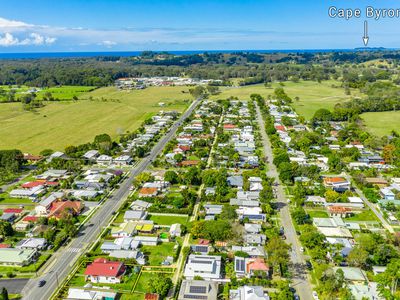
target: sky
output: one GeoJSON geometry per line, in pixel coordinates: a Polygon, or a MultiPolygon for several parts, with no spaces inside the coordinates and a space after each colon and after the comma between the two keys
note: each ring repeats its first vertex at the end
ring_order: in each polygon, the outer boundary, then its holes
{"type": "MultiPolygon", "coordinates": [[[[156,51],[199,50],[266,50],[299,49],[347,49],[364,46],[362,40],[365,17],[348,20],[328,17],[328,7],[333,6],[340,8],[359,8],[363,10],[369,5],[378,8],[400,8],[400,1],[382,0],[378,1],[352,0],[343,1],[315,0],[202,0],[198,1],[180,0],[36,0],[0,0],[0,53],[29,52],[123,51],[135,51],[152,50],[156,51]]],[[[379,20],[368,20],[369,36],[369,46],[376,47],[398,48],[400,44],[400,19],[386,19],[379,20]]]]}

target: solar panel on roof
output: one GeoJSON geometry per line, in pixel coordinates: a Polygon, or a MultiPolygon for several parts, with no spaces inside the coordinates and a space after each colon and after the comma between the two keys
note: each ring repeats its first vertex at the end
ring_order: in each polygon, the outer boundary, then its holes
{"type": "Polygon", "coordinates": [[[190,261],[193,263],[206,264],[212,264],[213,262],[212,261],[208,261],[200,260],[202,261],[198,260],[194,260],[190,261]]]}
{"type": "Polygon", "coordinates": [[[204,286],[190,286],[189,291],[190,293],[205,294],[207,290],[208,289],[204,286]]]}
{"type": "Polygon", "coordinates": [[[184,295],[184,298],[189,299],[200,299],[205,300],[209,297],[206,296],[198,295],[184,295]]]}

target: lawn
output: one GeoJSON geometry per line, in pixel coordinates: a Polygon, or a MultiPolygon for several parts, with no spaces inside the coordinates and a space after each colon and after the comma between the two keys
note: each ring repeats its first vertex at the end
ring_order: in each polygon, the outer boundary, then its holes
{"type": "Polygon", "coordinates": [[[7,197],[9,196],[5,193],[1,193],[3,194],[0,194],[0,205],[5,204],[13,204],[20,205],[29,204],[33,204],[32,200],[25,198],[15,198],[7,197]]]}
{"type": "MultiPolygon", "coordinates": [[[[149,282],[154,279],[154,276],[155,274],[151,272],[141,272],[141,274],[138,282],[135,288],[135,292],[142,292],[144,293],[149,292],[148,286],[149,288],[149,282]]],[[[166,276],[170,276],[172,274],[166,274],[166,276]]]]}
{"type": "Polygon", "coordinates": [[[400,111],[391,111],[387,112],[372,112],[361,114],[361,118],[364,120],[364,124],[366,128],[366,130],[373,134],[377,136],[382,136],[390,134],[392,130],[398,131],[400,127],[400,111]],[[379,122],[376,121],[379,120],[379,122]]]}
{"type": "MultiPolygon", "coordinates": [[[[336,103],[348,100],[353,96],[357,96],[360,94],[355,90],[351,91],[352,95],[345,95],[344,89],[339,87],[341,82],[331,80],[320,83],[312,81],[301,81],[297,83],[291,82],[285,82],[283,88],[289,96],[293,98],[293,105],[298,113],[308,119],[312,117],[315,111],[321,108],[325,108],[332,109],[336,103]],[[294,100],[295,97],[300,97],[299,101],[294,100]],[[333,87],[334,85],[338,87],[333,87]]],[[[212,97],[212,99],[222,99],[227,98],[230,96],[235,96],[243,100],[249,99],[252,93],[258,93],[265,97],[273,94],[275,88],[280,87],[279,83],[273,83],[271,88],[265,88],[263,84],[252,85],[243,87],[221,88],[221,94],[212,97]]]]}
{"type": "Polygon", "coordinates": [[[183,101],[193,98],[188,94],[181,91],[188,91],[188,87],[152,87],[142,90],[120,91],[113,87],[103,87],[90,92],[81,94],[78,101],[70,101],[50,102],[35,112],[23,111],[21,103],[0,103],[0,149],[16,148],[26,152],[37,154],[42,150],[48,148],[55,150],[62,150],[69,145],[76,145],[93,141],[96,134],[107,133],[116,138],[119,134],[136,129],[145,119],[161,110],[173,110],[183,111],[189,103],[183,101]],[[166,107],[161,108],[157,105],[160,101],[166,103],[166,107]]]}
{"type": "Polygon", "coordinates": [[[162,225],[171,225],[177,223],[179,223],[185,225],[187,224],[188,218],[187,216],[164,216],[154,215],[150,215],[150,220],[154,221],[155,224],[162,225]]]}
{"type": "Polygon", "coordinates": [[[173,256],[174,254],[174,249],[175,243],[166,242],[155,246],[142,246],[141,250],[148,258],[148,264],[151,266],[160,266],[167,256],[173,256]]]}
{"type": "Polygon", "coordinates": [[[328,218],[329,216],[327,212],[323,210],[311,210],[307,209],[307,213],[309,214],[311,218],[328,218]]]}
{"type": "Polygon", "coordinates": [[[135,293],[131,294],[122,294],[120,298],[120,300],[143,300],[145,295],[145,294],[138,293],[135,293]]]}
{"type": "Polygon", "coordinates": [[[366,210],[360,213],[352,215],[354,216],[352,216],[344,219],[347,221],[379,221],[379,220],[374,213],[370,210],[366,210]]]}

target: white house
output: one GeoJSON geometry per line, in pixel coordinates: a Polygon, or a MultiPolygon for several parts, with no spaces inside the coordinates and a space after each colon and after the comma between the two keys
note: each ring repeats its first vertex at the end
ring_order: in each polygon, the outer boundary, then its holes
{"type": "Polygon", "coordinates": [[[205,280],[218,279],[221,277],[221,257],[219,256],[199,255],[191,254],[188,258],[185,268],[184,275],[187,279],[194,279],[195,276],[199,276],[205,280]]]}

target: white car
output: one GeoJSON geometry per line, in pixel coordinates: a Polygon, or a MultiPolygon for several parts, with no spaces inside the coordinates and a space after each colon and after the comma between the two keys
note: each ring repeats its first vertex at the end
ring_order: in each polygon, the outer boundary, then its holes
{"type": "Polygon", "coordinates": [[[316,291],[313,291],[312,293],[313,297],[315,300],[319,300],[319,299],[318,295],[316,291]]]}
{"type": "Polygon", "coordinates": [[[300,252],[304,252],[304,248],[302,247],[300,247],[300,252]]]}

